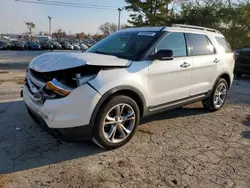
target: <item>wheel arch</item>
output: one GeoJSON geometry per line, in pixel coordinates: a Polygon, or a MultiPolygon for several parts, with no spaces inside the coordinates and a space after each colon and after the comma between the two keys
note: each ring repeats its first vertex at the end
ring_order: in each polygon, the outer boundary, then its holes
{"type": "Polygon", "coordinates": [[[214,85],[215,86],[219,79],[222,78],[226,80],[228,85],[228,88],[232,87],[231,86],[231,79],[229,73],[225,72],[221,74],[220,75],[217,79],[214,85]]]}
{"type": "Polygon", "coordinates": [[[90,123],[91,126],[94,127],[96,117],[98,112],[103,105],[114,96],[119,95],[124,95],[132,98],[137,104],[139,108],[140,112],[140,116],[142,117],[147,113],[146,106],[146,101],[144,96],[137,88],[130,86],[119,86],[112,89],[111,89],[104,94],[98,102],[91,116],[90,123]]]}

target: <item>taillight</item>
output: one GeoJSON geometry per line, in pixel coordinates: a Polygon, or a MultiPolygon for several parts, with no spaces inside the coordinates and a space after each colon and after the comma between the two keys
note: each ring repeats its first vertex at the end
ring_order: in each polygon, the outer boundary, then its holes
{"type": "Polygon", "coordinates": [[[238,56],[234,54],[233,57],[234,63],[236,61],[237,57],[238,56]]]}

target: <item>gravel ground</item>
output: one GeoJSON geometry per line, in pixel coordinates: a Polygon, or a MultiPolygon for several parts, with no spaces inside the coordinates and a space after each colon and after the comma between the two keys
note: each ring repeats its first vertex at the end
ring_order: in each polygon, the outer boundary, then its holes
{"type": "Polygon", "coordinates": [[[106,151],[98,148],[91,142],[68,143],[58,140],[46,132],[29,117],[21,100],[18,96],[21,85],[14,78],[23,77],[25,71],[11,70],[6,69],[6,73],[0,73],[0,80],[6,80],[0,84],[0,187],[22,188],[59,187],[75,187],[118,188],[122,187],[135,188],[175,187],[184,188],[250,188],[250,182],[250,127],[250,77],[244,77],[240,80],[235,81],[229,95],[228,100],[224,108],[217,112],[211,113],[203,110],[201,103],[190,105],[180,109],[173,110],[153,116],[143,120],[134,138],[122,148],[111,151],[106,151]]]}

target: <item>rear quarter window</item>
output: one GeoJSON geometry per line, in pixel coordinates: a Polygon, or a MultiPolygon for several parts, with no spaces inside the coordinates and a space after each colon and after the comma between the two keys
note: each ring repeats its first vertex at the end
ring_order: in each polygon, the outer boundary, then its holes
{"type": "Polygon", "coordinates": [[[230,45],[224,37],[215,37],[216,40],[221,47],[223,50],[224,48],[225,53],[232,53],[232,50],[230,45]]]}

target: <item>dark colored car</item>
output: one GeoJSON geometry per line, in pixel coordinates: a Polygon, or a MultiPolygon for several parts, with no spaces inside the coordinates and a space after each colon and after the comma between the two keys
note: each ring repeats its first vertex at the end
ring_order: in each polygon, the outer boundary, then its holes
{"type": "Polygon", "coordinates": [[[40,43],[41,47],[41,50],[49,50],[53,51],[53,44],[52,46],[51,42],[47,41],[44,41],[40,43]]]}
{"type": "Polygon", "coordinates": [[[0,41],[0,50],[7,50],[8,48],[6,43],[4,42],[6,41],[0,41]]]}
{"type": "Polygon", "coordinates": [[[238,79],[242,77],[243,74],[250,75],[250,48],[247,48],[243,49],[239,51],[238,50],[238,55],[236,55],[235,67],[234,72],[235,75],[238,79]]]}
{"type": "Polygon", "coordinates": [[[12,41],[12,48],[10,49],[17,50],[24,50],[25,43],[22,41],[12,41]]]}
{"type": "Polygon", "coordinates": [[[62,47],[60,43],[56,42],[51,42],[52,46],[53,44],[53,49],[62,49],[62,47]]]}
{"type": "Polygon", "coordinates": [[[7,40],[5,41],[4,41],[7,47],[7,51],[8,50],[12,49],[12,45],[11,41],[7,40]]]}
{"type": "Polygon", "coordinates": [[[37,43],[35,42],[30,41],[26,42],[24,46],[25,50],[41,50],[41,46],[37,43]]]}
{"type": "Polygon", "coordinates": [[[90,39],[86,39],[82,42],[89,47],[93,46],[96,42],[95,40],[90,39]]]}

